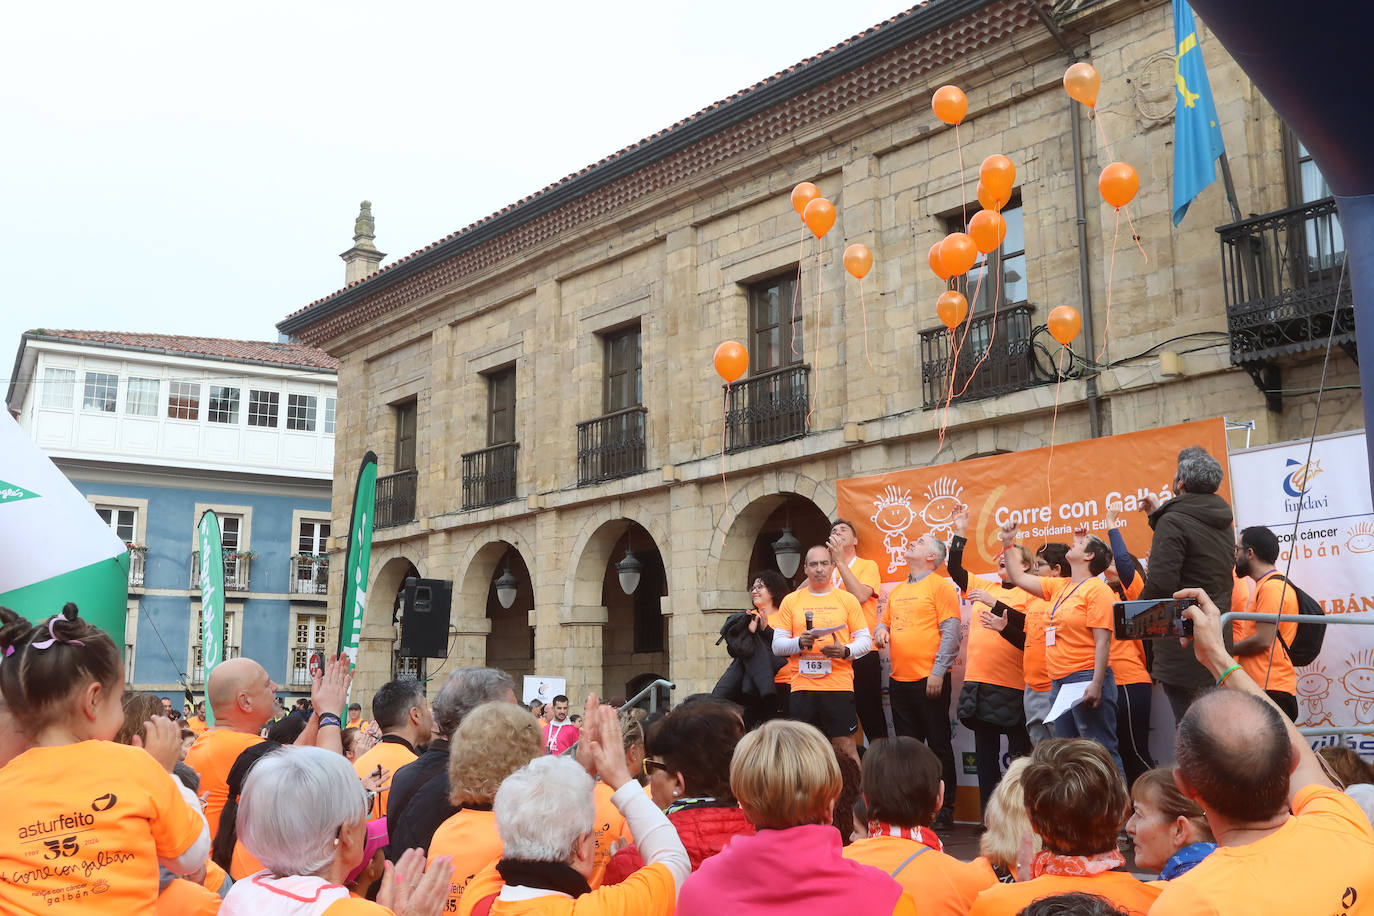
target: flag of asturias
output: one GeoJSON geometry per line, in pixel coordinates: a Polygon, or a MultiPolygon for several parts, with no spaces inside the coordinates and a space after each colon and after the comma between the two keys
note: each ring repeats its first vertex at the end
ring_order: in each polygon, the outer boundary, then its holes
{"type": "Polygon", "coordinates": [[[1216,180],[1215,162],[1224,152],[1223,140],[1197,34],[1193,12],[1187,0],[1172,0],[1176,43],[1176,96],[1173,195],[1173,224],[1179,225],[1193,199],[1207,186],[1216,180]]]}

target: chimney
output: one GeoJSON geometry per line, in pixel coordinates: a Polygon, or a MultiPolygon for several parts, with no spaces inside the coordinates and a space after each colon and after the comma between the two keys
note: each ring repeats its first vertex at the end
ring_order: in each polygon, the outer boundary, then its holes
{"type": "Polygon", "coordinates": [[[371,202],[365,200],[360,203],[359,213],[355,223],[354,246],[340,255],[346,265],[346,276],[345,285],[351,285],[375,272],[386,255],[376,249],[373,243],[375,236],[375,224],[371,211],[371,202]]]}

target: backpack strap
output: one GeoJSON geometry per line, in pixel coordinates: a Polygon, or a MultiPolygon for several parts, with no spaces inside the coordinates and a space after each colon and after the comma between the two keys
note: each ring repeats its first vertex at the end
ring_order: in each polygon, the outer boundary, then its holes
{"type": "Polygon", "coordinates": [[[923,847],[914,853],[898,866],[890,875],[894,878],[909,864],[915,859],[926,852],[930,851],[929,847],[921,846],[923,847]]]}
{"type": "MultiPolygon", "coordinates": [[[[1279,622],[1274,623],[1274,634],[1277,639],[1284,650],[1291,663],[1292,660],[1292,650],[1290,645],[1283,637],[1279,628],[1279,622]]],[[[1279,581],[1285,584],[1285,590],[1292,590],[1296,599],[1297,587],[1291,583],[1292,582],[1283,575],[1275,570],[1270,575],[1264,578],[1271,578],[1279,581]]],[[[1301,617],[1301,610],[1300,608],[1297,616],[1301,617]]],[[[1255,594],[1258,595],[1258,586],[1257,584],[1255,594]]]]}

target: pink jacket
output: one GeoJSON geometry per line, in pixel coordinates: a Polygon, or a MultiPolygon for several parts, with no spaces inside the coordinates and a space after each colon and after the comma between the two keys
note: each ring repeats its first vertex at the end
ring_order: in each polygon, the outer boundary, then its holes
{"type": "Polygon", "coordinates": [[[552,722],[543,725],[543,740],[546,753],[557,755],[561,754],[576,743],[579,739],[580,734],[578,728],[566,720],[561,726],[552,722]]]}

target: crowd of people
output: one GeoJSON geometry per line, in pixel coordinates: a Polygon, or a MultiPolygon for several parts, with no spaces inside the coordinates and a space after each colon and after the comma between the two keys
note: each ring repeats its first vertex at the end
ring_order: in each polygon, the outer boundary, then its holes
{"type": "Polygon", "coordinates": [[[1285,622],[1223,631],[1219,609],[1234,600],[1277,614],[1289,606],[1273,575],[1275,541],[1250,528],[1232,545],[1225,588],[1207,564],[1218,528],[1210,457],[1193,449],[1181,454],[1175,499],[1151,510],[1156,539],[1147,564],[1127,553],[1118,533],[1027,549],[1008,525],[996,569],[980,576],[965,569],[966,515],[958,515],[950,544],[926,533],[906,549],[910,575],[880,602],[876,570],[857,556],[854,527],[841,520],[806,556],[801,589],[771,570],[753,577],[753,608],[721,632],[735,658],[717,693],[695,695],[651,717],[588,697],[579,718],[565,695],[526,709],[506,672],[474,666],[451,671],[431,700],[419,680],[392,680],[362,703],[347,703],[352,676],[345,656],[331,659],[298,709],[286,711],[266,670],[248,658],[229,659],[210,671],[205,709],[173,710],[162,697],[125,692],[119,648],[72,605],[37,624],[0,608],[0,912],[548,916],[796,913],[1108,916],[1112,914],[1357,913],[1374,907],[1374,769],[1344,747],[1315,754],[1293,724],[1280,665],[1292,640],[1285,622]],[[975,733],[982,830],[979,855],[966,861],[945,851],[957,785],[950,735],[953,716],[975,733]],[[1165,590],[1191,601],[1192,640],[1120,641],[1112,633],[1111,602],[1165,590]],[[1156,767],[1145,749],[1149,717],[1137,715],[1153,680],[1163,683],[1178,714],[1173,767],[1156,767]],[[873,705],[875,648],[889,651],[893,732],[873,705]],[[966,646],[960,624],[960,597],[976,607],[966,646]],[[961,652],[967,657],[963,689],[955,695],[950,672],[961,652]],[[1082,698],[1060,717],[1049,714],[1062,690],[1082,698]]]}

